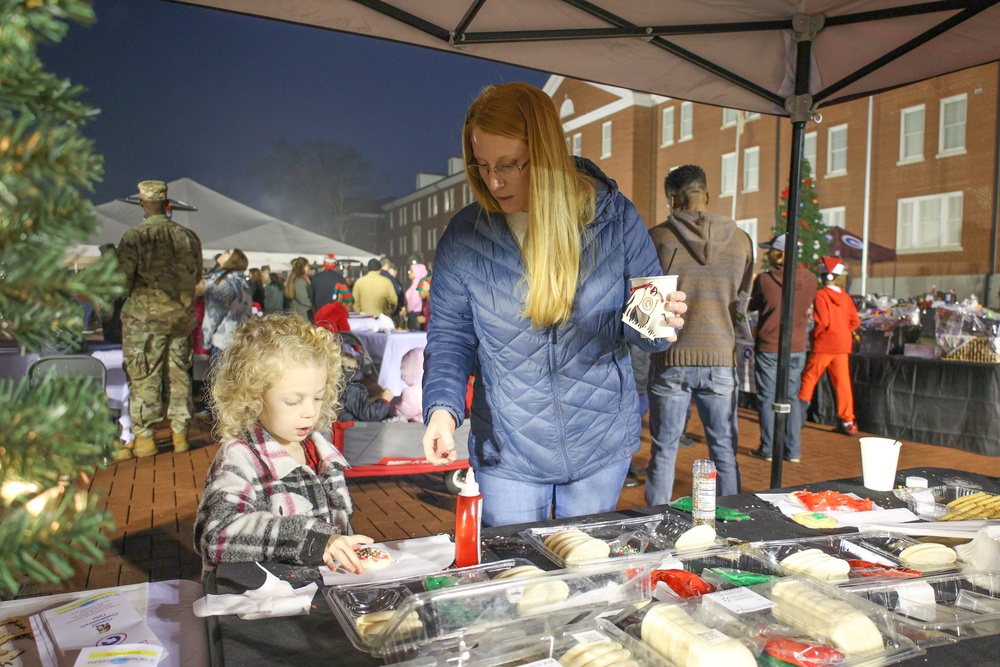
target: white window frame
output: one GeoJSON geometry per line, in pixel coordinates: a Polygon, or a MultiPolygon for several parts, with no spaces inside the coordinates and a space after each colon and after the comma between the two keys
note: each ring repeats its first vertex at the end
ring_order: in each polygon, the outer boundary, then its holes
{"type": "Polygon", "coordinates": [[[412,229],[412,234],[413,252],[421,252],[421,238],[422,230],[420,225],[414,225],[412,229]]]}
{"type": "Polygon", "coordinates": [[[967,94],[962,94],[940,99],[939,107],[938,148],[937,158],[948,157],[965,154],[967,143],[968,103],[967,94]],[[956,146],[948,148],[945,147],[946,128],[945,123],[945,109],[947,105],[951,104],[962,101],[964,109],[963,118],[961,123],[962,131],[962,141],[961,146],[956,146]]]}
{"type": "Polygon", "coordinates": [[[838,227],[842,229],[846,229],[845,225],[846,213],[846,206],[839,206],[820,209],[823,224],[828,227],[838,227]]]}
{"type": "Polygon", "coordinates": [[[400,255],[405,255],[407,252],[407,242],[406,244],[407,239],[404,233],[399,239],[399,247],[400,247],[399,251],[400,255]]]}
{"type": "Polygon", "coordinates": [[[427,244],[426,246],[428,251],[436,249],[438,236],[438,227],[433,227],[427,230],[427,244]]]}
{"type": "Polygon", "coordinates": [[[751,240],[752,244],[754,262],[756,262],[758,254],[758,244],[757,240],[758,226],[758,218],[748,218],[750,219],[737,220],[735,221],[738,228],[747,233],[751,240]]]}
{"type": "Polygon", "coordinates": [[[924,159],[924,144],[926,121],[926,109],[925,104],[921,104],[901,109],[900,113],[899,154],[899,159],[896,165],[902,165],[922,162],[924,159]],[[920,149],[918,153],[911,154],[907,154],[906,150],[907,146],[907,137],[919,134],[914,130],[907,131],[907,119],[914,116],[919,112],[920,114],[920,124],[919,133],[920,149]]]}
{"type": "Polygon", "coordinates": [[[443,192],[443,200],[444,198],[443,207],[445,213],[449,212],[454,209],[454,189],[448,189],[443,192]]]}
{"type": "Polygon", "coordinates": [[[848,125],[847,123],[828,128],[827,147],[827,164],[826,177],[833,177],[847,175],[848,125]],[[834,133],[843,132],[845,144],[843,150],[843,168],[834,169],[833,166],[834,155],[833,139],[834,133]]]}
{"type": "Polygon", "coordinates": [[[736,160],[737,154],[733,152],[721,155],[721,170],[719,197],[730,197],[734,195],[737,187],[736,160]],[[727,162],[730,166],[731,176],[731,184],[727,184],[727,162]]]}
{"type": "Polygon", "coordinates": [[[743,159],[743,188],[742,192],[746,193],[759,191],[760,171],[760,150],[759,146],[744,148],[743,159]],[[751,164],[750,156],[753,156],[752,165],[751,164]]]}
{"type": "Polygon", "coordinates": [[[432,195],[428,198],[428,217],[435,217],[438,213],[438,198],[436,194],[432,195]]]}
{"type": "Polygon", "coordinates": [[[901,198],[897,200],[897,252],[904,254],[911,253],[953,251],[963,251],[961,242],[964,212],[964,191],[957,191],[919,197],[901,198]],[[938,220],[921,220],[921,207],[934,200],[938,201],[938,220]],[[920,242],[921,224],[926,225],[937,225],[936,240],[932,242],[920,242]],[[952,203],[957,204],[958,214],[956,218],[952,216],[952,203]]]}
{"type": "Polygon", "coordinates": [[[609,158],[612,154],[612,121],[607,121],[602,123],[601,132],[602,139],[601,144],[601,158],[609,158]]]}
{"type": "Polygon", "coordinates": [[[749,122],[761,119],[761,113],[757,112],[748,112],[750,111],[744,113],[744,122],[749,122]]]}
{"type": "Polygon", "coordinates": [[[693,115],[694,107],[692,102],[682,102],[680,106],[680,128],[679,143],[693,139],[693,115]]]}
{"type": "Polygon", "coordinates": [[[809,161],[812,177],[815,178],[817,171],[817,152],[818,140],[816,131],[811,131],[813,132],[806,133],[804,142],[803,153],[803,158],[809,161]],[[811,154],[808,147],[811,140],[812,144],[812,149],[811,154]]]}
{"type": "Polygon", "coordinates": [[[739,116],[739,111],[735,109],[723,108],[722,111],[722,123],[721,128],[726,129],[724,128],[734,127],[737,125],[739,116]]]}
{"type": "Polygon", "coordinates": [[[468,183],[463,183],[463,207],[467,206],[472,203],[473,195],[471,187],[468,183]]]}
{"type": "Polygon", "coordinates": [[[662,109],[661,114],[661,147],[672,145],[674,142],[675,120],[676,120],[675,107],[672,105],[662,109]]]}
{"type": "Polygon", "coordinates": [[[582,156],[582,133],[576,133],[572,135],[572,147],[571,154],[575,156],[582,156]]]}
{"type": "Polygon", "coordinates": [[[408,207],[404,205],[404,206],[399,209],[401,214],[400,226],[401,228],[407,224],[408,220],[408,207]]]}

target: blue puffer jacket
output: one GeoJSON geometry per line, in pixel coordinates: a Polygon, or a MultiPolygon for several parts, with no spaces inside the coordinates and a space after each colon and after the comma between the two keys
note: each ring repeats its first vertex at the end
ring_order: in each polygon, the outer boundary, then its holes
{"type": "Polygon", "coordinates": [[[525,298],[524,269],[519,248],[502,215],[489,215],[476,203],[460,211],[451,221],[438,246],[431,289],[431,310],[423,384],[424,421],[436,409],[445,409],[463,424],[467,376],[476,374],[469,449],[472,466],[508,479],[557,484],[588,477],[610,464],[628,459],[640,448],[641,424],[627,341],[651,351],[665,350],[670,344],[646,339],[620,321],[632,278],[663,274],[646,227],[631,202],[618,192],[617,185],[588,160],[578,159],[578,168],[593,177],[597,187],[596,216],[585,232],[580,283],[570,321],[562,327],[539,330],[521,315],[525,298]]]}

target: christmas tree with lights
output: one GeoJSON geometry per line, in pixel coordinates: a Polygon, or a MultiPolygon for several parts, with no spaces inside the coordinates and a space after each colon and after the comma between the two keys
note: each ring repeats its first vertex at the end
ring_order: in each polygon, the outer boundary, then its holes
{"type": "MultiPolygon", "coordinates": [[[[809,162],[803,160],[798,217],[799,261],[806,266],[814,273],[818,275],[822,257],[829,253],[829,242],[826,236],[829,228],[823,223],[819,205],[819,200],[809,162]]],[[[781,198],[775,225],[771,228],[774,235],[786,233],[788,221],[788,199],[789,191],[786,187],[781,193],[781,198]]],[[[765,258],[765,268],[769,268],[768,263],[765,258]]]]}
{"type": "MultiPolygon", "coordinates": [[[[76,272],[66,268],[70,248],[85,242],[98,228],[93,207],[81,193],[91,190],[102,173],[102,162],[80,130],[94,112],[77,99],[83,90],[45,71],[36,51],[38,43],[57,43],[65,36],[69,21],[84,23],[94,20],[90,3],[83,0],[0,0],[0,259],[0,344],[42,354],[78,349],[83,339],[82,298],[104,307],[123,290],[113,257],[76,272]]],[[[28,578],[45,583],[57,583],[74,575],[74,563],[91,563],[102,559],[111,517],[88,491],[91,472],[113,455],[118,433],[102,386],[73,377],[47,376],[37,380],[0,380],[0,598],[15,595],[28,578]]]]}

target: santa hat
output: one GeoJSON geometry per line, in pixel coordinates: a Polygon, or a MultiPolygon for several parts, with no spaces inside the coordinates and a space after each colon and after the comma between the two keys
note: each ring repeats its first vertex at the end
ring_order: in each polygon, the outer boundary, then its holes
{"type": "Polygon", "coordinates": [[[831,281],[844,272],[844,263],[842,259],[838,257],[823,257],[822,260],[826,275],[826,279],[831,281]]]}
{"type": "Polygon", "coordinates": [[[328,253],[324,261],[323,265],[324,269],[334,270],[337,268],[336,264],[335,253],[328,253]]]}

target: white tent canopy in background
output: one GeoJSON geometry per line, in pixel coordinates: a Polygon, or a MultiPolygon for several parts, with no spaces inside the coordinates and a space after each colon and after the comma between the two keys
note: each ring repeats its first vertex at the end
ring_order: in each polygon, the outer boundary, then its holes
{"type": "MultiPolygon", "coordinates": [[[[312,262],[321,262],[327,253],[333,253],[341,260],[350,259],[366,262],[376,255],[368,251],[336,241],[275,218],[227,197],[188,178],[182,178],[168,183],[168,197],[196,207],[195,211],[175,210],[171,214],[175,221],[197,233],[202,243],[204,260],[211,261],[217,253],[236,247],[246,253],[251,267],[268,265],[274,270],[287,270],[295,257],[304,256],[312,262]]],[[[98,247],[105,243],[118,244],[126,230],[140,223],[143,218],[141,206],[114,199],[95,208],[101,230],[89,239],[87,245],[74,249],[81,264],[99,256],[98,247]]]]}

